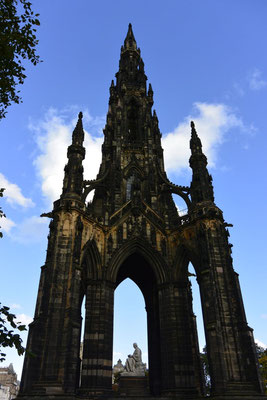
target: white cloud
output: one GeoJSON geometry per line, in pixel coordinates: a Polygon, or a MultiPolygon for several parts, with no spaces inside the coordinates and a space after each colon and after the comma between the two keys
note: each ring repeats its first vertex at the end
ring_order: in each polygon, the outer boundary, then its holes
{"type": "Polygon", "coordinates": [[[10,305],[10,308],[13,309],[21,309],[21,305],[16,303],[14,303],[10,305]]]}
{"type": "Polygon", "coordinates": [[[18,185],[10,182],[8,180],[1,172],[0,175],[0,187],[5,189],[4,193],[4,197],[9,204],[14,205],[19,205],[26,208],[29,207],[33,207],[34,205],[33,201],[29,198],[27,198],[22,194],[21,189],[18,185]]]}
{"type": "Polygon", "coordinates": [[[28,326],[33,320],[33,318],[32,317],[27,315],[23,313],[22,314],[18,314],[16,317],[16,323],[21,323],[19,324],[24,325],[28,326]]]}
{"type": "MultiPolygon", "coordinates": [[[[64,174],[64,167],[67,162],[67,149],[71,142],[71,138],[72,132],[77,121],[77,118],[71,120],[68,110],[59,111],[51,108],[46,114],[43,120],[29,126],[36,132],[36,140],[40,153],[34,161],[39,178],[40,176],[42,190],[44,197],[48,200],[49,205],[59,197],[62,191],[62,187],[64,174]]],[[[103,116],[94,118],[85,110],[83,121],[85,126],[88,126],[91,132],[87,132],[85,128],[85,138],[84,145],[86,149],[86,157],[84,161],[84,179],[95,179],[98,172],[101,159],[101,145],[104,139],[99,136],[100,130],[103,126],[104,122],[103,116]]]]}
{"type": "Polygon", "coordinates": [[[255,339],[256,344],[261,347],[265,349],[266,347],[267,349],[267,345],[261,341],[257,339],[255,339]]]}
{"type": "Polygon", "coordinates": [[[250,89],[255,90],[259,90],[267,86],[267,80],[264,80],[262,77],[262,72],[258,69],[255,68],[254,70],[249,77],[249,83],[250,89]]]}
{"type": "Polygon", "coordinates": [[[209,166],[215,167],[218,146],[225,140],[225,135],[231,128],[238,127],[244,130],[244,126],[242,120],[236,116],[228,106],[224,104],[213,104],[196,102],[194,105],[193,113],[185,118],[173,131],[165,135],[162,140],[162,144],[164,149],[165,166],[167,170],[177,173],[177,174],[189,166],[188,162],[190,155],[189,143],[191,130],[189,121],[194,120],[196,128],[203,145],[203,151],[208,158],[209,166]]]}
{"type": "Polygon", "coordinates": [[[4,217],[2,217],[0,221],[1,230],[6,233],[9,233],[11,229],[15,226],[16,226],[15,221],[14,223],[11,219],[4,217]]]}
{"type": "Polygon", "coordinates": [[[45,238],[48,232],[48,222],[47,218],[42,218],[37,216],[33,216],[23,220],[20,224],[17,224],[15,228],[10,232],[8,232],[9,237],[13,240],[22,244],[35,243],[42,242],[45,238]]]}

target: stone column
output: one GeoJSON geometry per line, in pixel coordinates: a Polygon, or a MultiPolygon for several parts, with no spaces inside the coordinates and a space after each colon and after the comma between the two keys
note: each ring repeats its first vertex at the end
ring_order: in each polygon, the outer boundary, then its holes
{"type": "Polygon", "coordinates": [[[162,373],[162,395],[173,396],[184,399],[187,396],[193,396],[196,398],[200,395],[199,380],[199,370],[196,370],[196,365],[193,353],[193,349],[197,348],[197,344],[193,343],[195,337],[192,324],[192,313],[188,305],[188,281],[174,284],[167,284],[160,289],[160,323],[161,345],[162,373]]]}
{"type": "Polygon", "coordinates": [[[35,315],[34,320],[30,327],[28,338],[27,349],[24,366],[20,394],[24,395],[28,394],[49,395],[69,393],[75,393],[77,386],[78,363],[80,340],[81,318],[81,272],[78,265],[72,254],[74,239],[71,230],[64,232],[57,227],[59,218],[55,217],[54,226],[50,226],[50,233],[46,264],[42,269],[35,315]]]}
{"type": "Polygon", "coordinates": [[[160,333],[159,310],[157,295],[155,292],[154,296],[149,299],[146,304],[147,318],[148,342],[149,371],[149,382],[150,390],[151,394],[155,396],[160,395],[161,387],[161,381],[162,371],[161,366],[160,333]]]}
{"type": "Polygon", "coordinates": [[[106,394],[112,390],[112,359],[113,337],[113,319],[114,297],[114,285],[106,281],[89,281],[86,292],[86,306],[85,329],[83,347],[82,372],[80,393],[90,395],[101,395],[106,394]]]}
{"type": "Polygon", "coordinates": [[[198,274],[198,280],[200,288],[208,356],[209,361],[212,387],[212,391],[214,395],[224,393],[230,397],[236,394],[242,395],[262,393],[261,386],[256,365],[255,346],[253,339],[252,330],[248,327],[244,311],[237,275],[233,269],[229,246],[225,229],[220,225],[213,224],[212,228],[202,232],[199,242],[201,246],[202,260],[202,265],[198,274]]]}

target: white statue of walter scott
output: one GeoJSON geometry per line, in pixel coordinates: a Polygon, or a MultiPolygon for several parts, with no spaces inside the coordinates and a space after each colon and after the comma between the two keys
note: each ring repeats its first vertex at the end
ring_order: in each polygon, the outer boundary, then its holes
{"type": "Polygon", "coordinates": [[[138,347],[137,343],[133,343],[134,351],[132,355],[128,355],[128,357],[125,364],[125,372],[121,375],[127,375],[144,376],[145,374],[146,365],[142,362],[142,352],[140,348],[138,347]]]}

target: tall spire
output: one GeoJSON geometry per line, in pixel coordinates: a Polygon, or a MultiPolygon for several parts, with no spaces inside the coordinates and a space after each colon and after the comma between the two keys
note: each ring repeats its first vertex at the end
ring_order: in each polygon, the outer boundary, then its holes
{"type": "Polygon", "coordinates": [[[125,39],[124,44],[121,48],[121,55],[119,65],[119,70],[115,77],[117,78],[116,85],[119,90],[125,91],[127,87],[128,88],[132,88],[141,89],[146,94],[146,82],[147,78],[144,72],[144,63],[140,55],[140,50],[137,45],[133,32],[131,23],[129,24],[128,31],[125,39]]]}
{"type": "Polygon", "coordinates": [[[207,166],[207,158],[202,151],[202,144],[200,139],[195,128],[195,125],[193,121],[191,121],[191,137],[190,142],[191,156],[189,162],[193,172],[192,180],[190,190],[192,201],[192,203],[199,203],[203,201],[214,201],[214,195],[212,183],[212,178],[208,171],[207,166]]]}
{"type": "Polygon", "coordinates": [[[102,148],[102,161],[95,185],[95,191],[93,200],[89,208],[93,214],[100,218],[104,215],[111,215],[131,200],[131,206],[135,211],[145,204],[153,209],[154,215],[158,214],[166,226],[173,226],[180,221],[170,192],[165,191],[162,194],[163,181],[165,174],[163,156],[163,150],[161,144],[161,135],[156,112],[152,110],[153,102],[153,92],[152,85],[146,83],[147,78],[144,71],[144,63],[140,55],[133,32],[132,25],[130,24],[121,50],[119,70],[116,74],[116,82],[111,81],[108,112],[104,132],[104,142],[102,148]],[[104,184],[108,190],[103,190],[104,184]]]}
{"type": "Polygon", "coordinates": [[[129,22],[128,31],[126,37],[124,41],[124,50],[131,49],[137,50],[137,45],[133,32],[132,28],[132,24],[130,23],[129,22]]]}
{"type": "Polygon", "coordinates": [[[80,197],[82,193],[83,185],[83,169],[82,162],[85,157],[85,148],[83,147],[84,135],[82,120],[83,116],[81,111],[78,116],[78,120],[75,128],[72,134],[72,144],[68,148],[67,154],[68,162],[65,167],[65,176],[64,176],[62,197],[80,197]]]}
{"type": "Polygon", "coordinates": [[[192,154],[203,154],[202,151],[202,144],[200,139],[195,128],[195,125],[193,121],[191,121],[191,134],[190,147],[192,154]]]}
{"type": "Polygon", "coordinates": [[[82,112],[79,112],[78,116],[78,120],[75,128],[72,135],[72,144],[75,145],[82,146],[84,138],[84,134],[82,120],[83,116],[82,112]]]}

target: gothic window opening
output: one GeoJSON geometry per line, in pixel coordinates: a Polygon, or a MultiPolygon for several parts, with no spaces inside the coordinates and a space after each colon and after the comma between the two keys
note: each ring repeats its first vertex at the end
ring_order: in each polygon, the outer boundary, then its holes
{"type": "Polygon", "coordinates": [[[174,201],[179,217],[183,217],[183,216],[187,215],[188,211],[188,209],[187,205],[183,199],[183,198],[178,195],[174,194],[173,193],[172,197],[174,201]]]}
{"type": "Polygon", "coordinates": [[[132,100],[128,106],[127,109],[128,132],[128,139],[130,143],[134,142],[137,139],[138,135],[138,107],[134,100],[132,100]]]}
{"type": "Polygon", "coordinates": [[[80,346],[79,356],[80,360],[80,373],[78,386],[80,387],[81,385],[81,377],[82,367],[83,349],[84,340],[85,330],[85,297],[84,295],[81,307],[81,327],[80,346]]]}
{"type": "Polygon", "coordinates": [[[95,189],[93,190],[91,190],[88,194],[85,200],[86,208],[87,206],[87,211],[89,214],[92,213],[93,209],[93,198],[95,193],[95,189]]]}
{"type": "Polygon", "coordinates": [[[131,199],[132,187],[134,180],[134,175],[132,175],[127,179],[126,188],[126,201],[129,201],[131,199]]]}
{"type": "Polygon", "coordinates": [[[202,309],[201,302],[199,285],[197,281],[196,274],[195,270],[191,262],[188,266],[189,279],[191,287],[192,299],[192,308],[196,325],[196,329],[198,341],[200,357],[202,371],[203,373],[204,394],[209,396],[210,392],[210,378],[207,374],[207,355],[205,354],[206,348],[206,343],[204,327],[202,309]]]}

